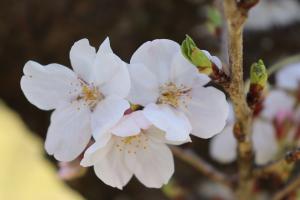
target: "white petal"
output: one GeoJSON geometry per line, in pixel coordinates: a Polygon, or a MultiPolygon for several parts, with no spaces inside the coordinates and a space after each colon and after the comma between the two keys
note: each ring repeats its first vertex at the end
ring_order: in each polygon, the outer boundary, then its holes
{"type": "Polygon", "coordinates": [[[211,61],[220,69],[222,69],[222,63],[218,57],[214,56],[212,56],[211,61]]]}
{"type": "Polygon", "coordinates": [[[256,164],[265,164],[274,159],[276,155],[278,152],[278,145],[276,140],[275,131],[271,123],[263,121],[259,119],[258,119],[254,121],[253,128],[253,137],[252,135],[254,149],[255,153],[255,160],[256,164]]]}
{"type": "Polygon", "coordinates": [[[264,108],[261,114],[264,117],[270,120],[271,120],[278,114],[282,112],[288,113],[288,112],[292,113],[293,112],[293,108],[295,103],[295,99],[290,96],[285,92],[281,90],[272,90],[268,95],[265,100],[264,103],[264,108]]]}
{"type": "Polygon", "coordinates": [[[235,161],[235,160],[237,156],[237,142],[233,134],[233,125],[229,125],[225,127],[225,128],[221,133],[212,138],[211,142],[210,143],[209,150],[211,157],[221,163],[229,163],[235,161]]]}
{"type": "Polygon", "coordinates": [[[32,61],[28,61],[25,65],[23,71],[24,71],[24,75],[21,80],[21,87],[27,99],[33,104],[39,108],[45,110],[50,110],[55,108],[62,102],[69,102],[80,92],[78,87],[76,86],[79,82],[74,72],[67,68],[61,65],[57,64],[51,64],[43,66],[36,62],[32,61]]]}
{"type": "Polygon", "coordinates": [[[114,54],[110,53],[106,54],[104,54],[100,56],[97,55],[94,65],[94,70],[95,68],[94,74],[93,81],[94,79],[94,84],[98,86],[100,90],[105,96],[110,95],[116,95],[121,97],[125,97],[128,95],[130,88],[130,79],[126,64],[126,63],[122,61],[119,57],[114,54]]]}
{"type": "Polygon", "coordinates": [[[187,109],[184,108],[184,104],[182,109],[184,109],[192,125],[192,134],[201,138],[209,138],[220,132],[225,126],[226,122],[229,112],[229,107],[225,97],[224,93],[217,89],[212,87],[198,87],[192,89],[191,100],[186,102],[187,109]]]}
{"type": "Polygon", "coordinates": [[[128,98],[132,103],[137,104],[144,106],[145,106],[150,103],[156,102],[159,95],[159,86],[158,81],[154,74],[145,67],[145,65],[141,64],[130,64],[128,67],[130,75],[131,81],[131,87],[130,92],[128,98]]]}
{"type": "Polygon", "coordinates": [[[169,180],[174,172],[174,163],[173,156],[170,150],[166,145],[162,143],[157,143],[150,140],[146,149],[142,149],[136,152],[136,154],[125,154],[126,158],[126,163],[128,167],[134,174],[140,182],[141,182],[146,186],[150,188],[160,188],[163,184],[167,184],[169,180]]]}
{"type": "Polygon", "coordinates": [[[136,111],[124,116],[115,127],[111,129],[111,132],[115,135],[122,137],[126,137],[136,135],[140,133],[142,129],[146,129],[150,127],[152,125],[151,124],[145,117],[142,112],[143,111],[136,111]]]}
{"type": "Polygon", "coordinates": [[[170,75],[171,62],[173,57],[176,53],[180,51],[180,46],[175,42],[171,40],[163,39],[156,39],[158,40],[149,41],[140,46],[135,52],[132,57],[130,61],[131,64],[141,63],[145,65],[150,71],[154,73],[156,77],[157,77],[160,84],[163,84],[169,81],[170,75]]]}
{"type": "Polygon", "coordinates": [[[127,101],[115,96],[110,96],[99,102],[92,114],[92,127],[93,135],[96,140],[101,139],[106,132],[117,124],[124,114],[124,113],[130,106],[128,102],[127,101]]]}
{"type": "Polygon", "coordinates": [[[233,106],[231,102],[229,104],[229,112],[227,120],[227,123],[229,123],[233,124],[235,121],[235,115],[233,106]]]}
{"type": "Polygon", "coordinates": [[[84,153],[84,156],[80,163],[83,167],[89,167],[93,165],[99,160],[108,155],[106,154],[110,151],[114,144],[114,140],[112,139],[112,135],[109,133],[106,134],[104,134],[102,138],[97,140],[97,141],[88,148],[87,149],[84,153]]]}
{"type": "Polygon", "coordinates": [[[110,145],[109,145],[99,150],[94,153],[93,157],[96,158],[94,165],[94,170],[98,178],[100,179],[106,184],[116,188],[121,189],[126,185],[131,178],[132,177],[132,173],[128,170],[124,161],[124,151],[119,151],[119,149],[118,148],[114,148],[114,144],[111,140],[110,145]]]}
{"type": "Polygon", "coordinates": [[[212,58],[211,54],[206,50],[201,50],[206,56],[210,61],[212,58]]]}
{"type": "Polygon", "coordinates": [[[212,62],[220,69],[222,69],[222,63],[218,57],[216,56],[212,56],[209,52],[205,50],[201,50],[208,58],[211,62],[212,62]]]}
{"type": "Polygon", "coordinates": [[[162,105],[150,104],[144,108],[143,112],[146,118],[158,128],[166,132],[166,139],[173,141],[185,141],[189,138],[189,134],[191,130],[191,126],[188,119],[187,118],[183,113],[168,105],[162,105]]]}
{"type": "Polygon", "coordinates": [[[94,47],[90,46],[88,39],[82,39],[76,42],[75,42],[70,51],[70,56],[71,64],[76,74],[82,79],[88,82],[91,80],[91,76],[93,72],[93,68],[92,70],[94,60],[96,55],[96,52],[94,47]]]}
{"type": "Polygon", "coordinates": [[[104,54],[106,54],[113,53],[112,49],[111,49],[109,37],[106,37],[106,38],[102,43],[99,48],[98,53],[100,52],[104,54]]]}
{"type": "Polygon", "coordinates": [[[296,90],[299,88],[300,76],[300,63],[296,63],[288,66],[287,66],[278,72],[276,76],[276,82],[277,86],[282,87],[280,88],[291,90],[296,90]]]}
{"type": "Polygon", "coordinates": [[[49,155],[53,155],[57,160],[62,161],[70,161],[75,159],[87,146],[91,138],[90,119],[90,111],[88,107],[84,106],[82,102],[73,102],[72,104],[68,104],[56,109],[53,113],[51,117],[51,123],[48,130],[45,147],[49,155]]]}
{"type": "Polygon", "coordinates": [[[175,141],[167,140],[165,134],[165,132],[161,130],[154,126],[150,126],[150,127],[142,131],[151,139],[151,140],[157,143],[164,143],[172,145],[181,145],[185,143],[191,142],[191,138],[189,137],[184,141],[175,141]]]}
{"type": "MultiPolygon", "coordinates": [[[[198,71],[194,65],[193,65],[188,61],[183,56],[181,52],[178,52],[173,58],[172,62],[171,73],[171,81],[174,83],[179,86],[182,85],[186,87],[192,87],[192,86],[197,80],[200,77],[198,71]]],[[[203,85],[208,83],[209,79],[210,80],[208,76],[207,75],[204,79],[203,77],[205,76],[201,76],[202,79],[199,80],[203,80],[203,85]]]]}

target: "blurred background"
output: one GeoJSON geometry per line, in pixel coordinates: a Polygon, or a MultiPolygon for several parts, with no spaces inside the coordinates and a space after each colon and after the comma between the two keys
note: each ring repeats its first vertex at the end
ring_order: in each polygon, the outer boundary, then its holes
{"type": "MultiPolygon", "coordinates": [[[[36,194],[28,195],[28,199],[56,199],[120,200],[141,199],[145,200],[149,199],[173,199],[165,190],[147,189],[134,179],[122,192],[105,185],[96,177],[91,169],[83,177],[63,183],[56,178],[56,162],[47,156],[44,152],[42,143],[45,137],[49,123],[50,112],[41,111],[29,103],[25,98],[20,89],[20,80],[24,64],[28,60],[35,60],[42,64],[46,64],[54,62],[70,66],[69,51],[74,42],[82,38],[88,38],[93,46],[99,46],[106,36],[110,37],[112,49],[124,60],[129,61],[130,57],[137,47],[146,41],[161,38],[168,38],[181,43],[187,33],[193,37],[201,49],[205,49],[216,55],[220,55],[226,63],[225,37],[221,14],[217,9],[221,7],[218,1],[204,0],[102,0],[0,0],[0,100],[4,102],[0,104],[0,145],[1,164],[0,170],[0,188],[0,199],[15,200],[26,199],[9,194],[9,187],[13,188],[12,193],[21,192],[22,184],[38,188],[39,182],[45,189],[42,197],[36,194]],[[28,177],[21,176],[11,177],[17,171],[29,173],[28,177]],[[36,175],[29,175],[38,167],[46,171],[36,175]],[[29,155],[36,156],[40,158],[28,162],[29,155]],[[33,182],[33,176],[41,177],[38,181],[33,182]],[[49,173],[49,178],[44,178],[43,173],[49,173]],[[25,168],[23,163],[33,163],[25,168]],[[32,155],[31,147],[36,149],[32,155]],[[5,171],[15,166],[14,170],[5,171]],[[16,149],[11,151],[7,148],[16,149]]],[[[250,14],[250,18],[245,30],[244,49],[245,54],[244,63],[246,68],[259,59],[263,59],[268,67],[282,59],[300,53],[300,0],[261,0],[260,4],[250,14]]],[[[176,160],[176,168],[174,179],[188,194],[187,199],[199,199],[201,188],[200,183],[204,178],[191,167],[180,161],[176,160]]],[[[207,154],[207,140],[195,139],[191,147],[206,159],[210,160],[207,154]]]]}

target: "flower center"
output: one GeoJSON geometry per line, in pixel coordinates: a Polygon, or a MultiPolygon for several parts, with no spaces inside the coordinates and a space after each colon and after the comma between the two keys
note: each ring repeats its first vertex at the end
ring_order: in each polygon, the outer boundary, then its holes
{"type": "Polygon", "coordinates": [[[102,99],[102,95],[99,91],[97,87],[91,87],[91,88],[86,85],[83,85],[82,87],[82,91],[83,99],[86,101],[93,101],[100,100],[102,99]]]}
{"type": "MultiPolygon", "coordinates": [[[[77,93],[76,101],[83,100],[84,104],[82,105],[87,106],[89,106],[92,111],[100,100],[101,101],[104,97],[103,95],[98,88],[92,84],[94,83],[88,84],[85,82],[80,80],[80,83],[76,83],[75,86],[78,88],[74,89],[74,91],[75,95],[77,93]],[[77,91],[80,91],[78,94],[77,91]]],[[[71,83],[71,85],[74,85],[74,83],[71,83]]],[[[71,91],[70,93],[71,95],[73,91],[71,91]]]]}
{"type": "Polygon", "coordinates": [[[136,154],[139,151],[145,150],[148,148],[148,144],[149,138],[143,133],[141,133],[138,135],[126,137],[121,137],[115,136],[117,137],[117,141],[115,145],[116,148],[120,151],[124,151],[129,154],[134,153],[132,154],[136,154]]]}
{"type": "Polygon", "coordinates": [[[171,82],[170,83],[164,84],[164,85],[160,87],[160,95],[158,99],[158,103],[161,104],[168,104],[174,107],[178,107],[180,103],[184,103],[184,99],[180,97],[186,97],[191,98],[190,94],[189,93],[191,90],[191,88],[189,88],[183,85],[180,85],[179,87],[175,84],[171,82]]]}

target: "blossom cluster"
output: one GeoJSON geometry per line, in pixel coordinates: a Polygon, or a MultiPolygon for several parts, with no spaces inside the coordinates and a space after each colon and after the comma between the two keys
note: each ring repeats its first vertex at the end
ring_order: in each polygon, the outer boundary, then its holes
{"type": "MultiPolygon", "coordinates": [[[[167,183],[174,171],[174,163],[172,154],[167,145],[178,145],[191,141],[190,134],[202,138],[210,138],[223,130],[225,126],[229,111],[229,107],[223,92],[207,84],[210,80],[209,76],[199,73],[196,67],[183,56],[179,43],[166,39],[159,39],[143,43],[133,54],[129,63],[123,61],[111,49],[108,37],[103,42],[97,51],[89,43],[86,38],[75,42],[70,51],[70,59],[73,70],[56,63],[44,65],[29,60],[24,67],[24,74],[21,80],[21,88],[29,102],[43,110],[53,110],[45,144],[46,151],[60,161],[66,162],[75,160],[82,156],[80,164],[85,167],[93,166],[96,174],[103,182],[111,186],[121,189],[127,184],[133,175],[147,187],[158,188],[167,183]]],[[[203,51],[214,65],[221,67],[221,61],[216,57],[210,55],[207,51],[203,51]]]]}
{"type": "MultiPolygon", "coordinates": [[[[260,107],[255,114],[253,121],[252,140],[255,153],[255,163],[258,165],[262,165],[280,158],[284,154],[287,149],[292,149],[300,146],[300,109],[299,105],[300,99],[300,63],[294,63],[286,66],[275,75],[275,85],[271,86],[264,94],[265,97],[260,107]]],[[[236,147],[237,149],[237,143],[233,135],[234,117],[232,108],[227,123],[227,124],[223,131],[212,139],[210,145],[210,155],[216,160],[222,163],[229,163],[235,161],[237,156],[236,147]]]]}

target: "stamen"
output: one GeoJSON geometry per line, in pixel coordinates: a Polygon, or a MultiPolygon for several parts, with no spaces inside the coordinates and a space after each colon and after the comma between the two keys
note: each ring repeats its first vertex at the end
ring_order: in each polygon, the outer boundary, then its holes
{"type": "MultiPolygon", "coordinates": [[[[84,104],[85,106],[89,106],[92,111],[100,100],[101,101],[104,97],[103,94],[99,91],[98,87],[96,87],[92,84],[88,84],[80,80],[81,89],[81,93],[77,96],[76,100],[78,101],[80,100],[84,100],[84,104]]],[[[74,91],[76,94],[77,89],[75,87],[74,91]]]]}
{"type": "Polygon", "coordinates": [[[143,132],[138,135],[133,136],[125,137],[124,138],[116,136],[117,137],[119,142],[116,143],[115,146],[119,151],[123,151],[123,150],[129,154],[134,153],[132,154],[136,154],[139,151],[146,150],[148,147],[148,138],[143,132]]]}
{"type": "Polygon", "coordinates": [[[178,107],[180,103],[185,103],[185,100],[180,97],[184,97],[183,96],[191,98],[189,93],[191,90],[191,88],[189,88],[183,85],[180,85],[179,87],[175,84],[171,82],[160,87],[161,94],[158,100],[158,103],[161,104],[168,104],[174,107],[178,107]]]}

